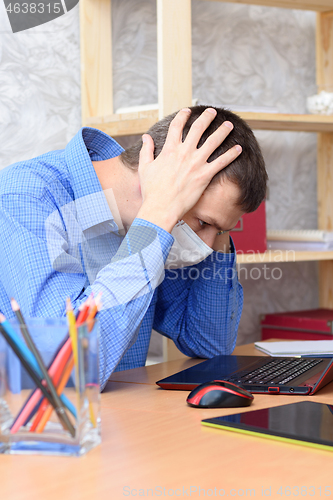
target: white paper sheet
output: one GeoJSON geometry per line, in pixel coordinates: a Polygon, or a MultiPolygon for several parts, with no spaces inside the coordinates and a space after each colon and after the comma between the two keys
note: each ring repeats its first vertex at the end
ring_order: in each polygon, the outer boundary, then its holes
{"type": "Polygon", "coordinates": [[[259,342],[255,342],[255,347],[261,351],[272,356],[282,356],[323,355],[331,355],[333,358],[333,340],[319,340],[315,341],[303,341],[259,342]]]}

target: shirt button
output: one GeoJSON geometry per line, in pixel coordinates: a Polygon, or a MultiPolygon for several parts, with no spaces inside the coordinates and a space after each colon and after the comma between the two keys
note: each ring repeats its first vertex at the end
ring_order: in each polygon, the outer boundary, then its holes
{"type": "Polygon", "coordinates": [[[112,222],[110,222],[109,225],[112,229],[114,227],[114,223],[112,222]]]}
{"type": "Polygon", "coordinates": [[[234,313],[232,313],[230,317],[231,320],[235,319],[234,318],[234,313]]]}

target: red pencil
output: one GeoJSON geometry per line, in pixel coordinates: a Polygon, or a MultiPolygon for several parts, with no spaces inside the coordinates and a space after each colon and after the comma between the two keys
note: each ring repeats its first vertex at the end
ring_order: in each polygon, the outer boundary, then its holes
{"type": "Polygon", "coordinates": [[[77,327],[84,323],[86,320],[88,316],[89,311],[91,304],[94,299],[93,298],[93,294],[91,294],[88,298],[82,305],[79,309],[80,312],[76,321],[76,325],[77,327]]]}

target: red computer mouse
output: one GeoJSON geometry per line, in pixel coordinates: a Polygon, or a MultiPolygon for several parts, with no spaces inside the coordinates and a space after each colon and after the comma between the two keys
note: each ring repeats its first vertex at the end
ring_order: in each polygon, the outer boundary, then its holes
{"type": "Polygon", "coordinates": [[[192,391],[187,398],[187,402],[190,406],[200,408],[217,408],[240,407],[248,406],[252,403],[254,396],[244,389],[228,381],[215,380],[215,381],[205,383],[200,385],[193,390],[192,391]]]}

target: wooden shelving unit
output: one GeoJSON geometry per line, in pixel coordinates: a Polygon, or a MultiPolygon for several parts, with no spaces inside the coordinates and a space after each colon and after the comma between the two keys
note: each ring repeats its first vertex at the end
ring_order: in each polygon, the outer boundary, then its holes
{"type": "Polygon", "coordinates": [[[103,117],[95,117],[87,118],[84,125],[97,128],[114,137],[128,135],[141,134],[147,131],[152,125],[158,121],[159,113],[155,108],[151,110],[143,111],[134,111],[130,113],[114,114],[103,117]]]}
{"type": "MultiPolygon", "coordinates": [[[[299,114],[257,113],[249,112],[237,112],[253,129],[262,130],[316,132],[333,132],[333,122],[331,116],[299,114]]],[[[142,134],[159,119],[159,111],[154,109],[143,111],[135,111],[133,108],[133,112],[118,114],[114,114],[102,117],[91,117],[86,119],[85,125],[97,128],[113,136],[119,136],[137,134],[142,134]]]]}
{"type": "Polygon", "coordinates": [[[214,1],[228,1],[228,3],[239,3],[255,5],[260,5],[264,6],[286,8],[306,10],[310,10],[320,12],[328,12],[332,10],[332,4],[331,0],[211,0],[214,1]]]}
{"type": "MultiPolygon", "coordinates": [[[[111,0],[80,0],[81,49],[82,111],[82,124],[98,128],[113,136],[140,134],[144,132],[159,119],[185,106],[190,106],[192,102],[191,11],[191,0],[157,0],[158,91],[159,101],[158,109],[122,114],[114,114],[112,98],[112,54],[111,21],[111,0]]],[[[329,116],[255,113],[238,113],[255,129],[313,132],[318,133],[318,158],[317,162],[318,192],[318,229],[333,231],[333,117],[329,116]]],[[[333,0],[228,0],[228,2],[260,5],[274,7],[317,11],[316,44],[317,74],[317,83],[319,87],[333,86],[333,0]]],[[[319,288],[320,306],[333,308],[333,252],[295,252],[295,258],[290,258],[286,253],[284,262],[311,260],[319,260],[319,288]]],[[[258,262],[273,262],[271,253],[256,256],[258,262]]],[[[253,263],[253,256],[237,256],[240,263],[253,263]]]]}
{"type": "Polygon", "coordinates": [[[303,114],[257,113],[244,112],[238,113],[253,129],[268,130],[283,131],[306,132],[333,132],[333,121],[331,116],[317,115],[303,114]]]}
{"type": "Polygon", "coordinates": [[[275,264],[285,262],[315,261],[329,261],[333,260],[333,251],[304,251],[282,250],[268,250],[264,253],[250,254],[237,254],[237,264],[250,264],[273,263],[275,264]]]}

